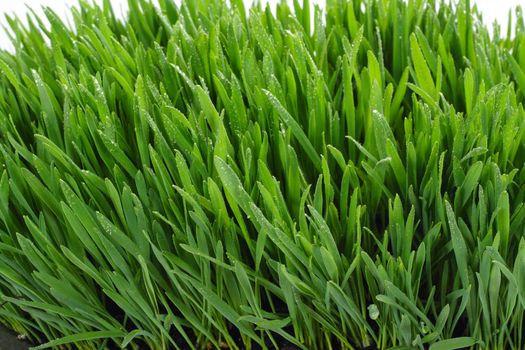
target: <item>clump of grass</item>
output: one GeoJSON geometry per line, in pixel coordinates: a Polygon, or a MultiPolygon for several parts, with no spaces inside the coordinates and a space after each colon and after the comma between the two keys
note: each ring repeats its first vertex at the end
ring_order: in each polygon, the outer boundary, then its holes
{"type": "Polygon", "coordinates": [[[0,321],[46,348],[100,349],[109,347],[167,349],[229,348],[234,349],[281,348],[285,342],[301,349],[454,349],[461,348],[520,349],[524,347],[525,269],[525,109],[525,24],[520,14],[504,36],[497,26],[492,37],[468,0],[455,5],[416,0],[330,0],[323,11],[304,2],[246,9],[241,1],[188,0],[177,6],[172,0],[159,0],[158,7],[145,0],[131,0],[126,20],[116,18],[108,0],[100,7],[84,1],[72,10],[73,28],[69,28],[48,8],[45,19],[30,16],[26,25],[16,19],[9,20],[15,53],[0,51],[0,321]]]}

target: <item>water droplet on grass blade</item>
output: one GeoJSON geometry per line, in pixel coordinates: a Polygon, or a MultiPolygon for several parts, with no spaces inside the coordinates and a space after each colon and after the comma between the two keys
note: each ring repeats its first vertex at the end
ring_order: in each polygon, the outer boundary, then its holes
{"type": "Polygon", "coordinates": [[[369,315],[369,316],[372,320],[376,320],[378,319],[380,314],[379,311],[379,310],[376,304],[371,304],[367,307],[369,315]]]}

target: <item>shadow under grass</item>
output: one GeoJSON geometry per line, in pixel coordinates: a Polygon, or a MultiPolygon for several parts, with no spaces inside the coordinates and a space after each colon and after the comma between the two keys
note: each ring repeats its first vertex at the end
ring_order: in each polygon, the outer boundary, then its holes
{"type": "Polygon", "coordinates": [[[8,330],[2,326],[0,326],[0,350],[28,350],[30,345],[27,342],[19,340],[16,334],[8,330]]]}

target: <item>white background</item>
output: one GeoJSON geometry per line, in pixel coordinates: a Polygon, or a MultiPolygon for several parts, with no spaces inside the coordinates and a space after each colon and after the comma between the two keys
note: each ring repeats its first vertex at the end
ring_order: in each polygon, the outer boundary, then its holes
{"type": "MultiPolygon", "coordinates": [[[[3,27],[7,25],[5,18],[5,14],[15,14],[22,17],[27,13],[27,8],[29,7],[41,14],[41,5],[50,6],[54,11],[62,17],[67,18],[68,9],[77,4],[77,0],[0,0],[0,25],[3,27]]],[[[476,5],[481,11],[483,15],[484,22],[491,25],[495,19],[502,25],[502,32],[506,32],[508,14],[509,10],[514,8],[521,3],[525,7],[525,0],[471,0],[471,3],[476,5]]],[[[116,12],[121,14],[126,12],[127,7],[127,0],[111,0],[116,12]]],[[[11,48],[8,38],[5,34],[4,30],[0,28],[0,48],[11,48]]],[[[311,2],[321,5],[326,2],[323,0],[311,0],[311,2]]],[[[264,2],[276,3],[279,0],[260,0],[264,2]]],[[[251,4],[254,0],[244,0],[247,5],[251,4]]],[[[102,3],[102,0],[93,0],[98,3],[102,3]]]]}

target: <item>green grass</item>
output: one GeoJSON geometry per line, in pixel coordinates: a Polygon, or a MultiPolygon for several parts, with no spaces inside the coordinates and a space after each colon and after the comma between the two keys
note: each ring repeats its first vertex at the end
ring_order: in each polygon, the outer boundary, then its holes
{"type": "Polygon", "coordinates": [[[456,349],[460,348],[521,349],[525,346],[525,109],[525,23],[519,10],[508,29],[495,27],[493,36],[467,0],[454,5],[427,0],[328,0],[324,11],[303,2],[245,9],[242,0],[187,0],[179,7],[170,0],[159,0],[158,8],[145,0],[129,0],[130,10],[125,20],[117,19],[108,0],[100,8],[83,1],[72,12],[72,29],[48,9],[44,18],[29,16],[27,23],[10,18],[10,31],[15,52],[0,51],[0,322],[45,348],[98,349],[125,347],[131,349],[280,348],[285,341],[301,349],[456,349]]]}

